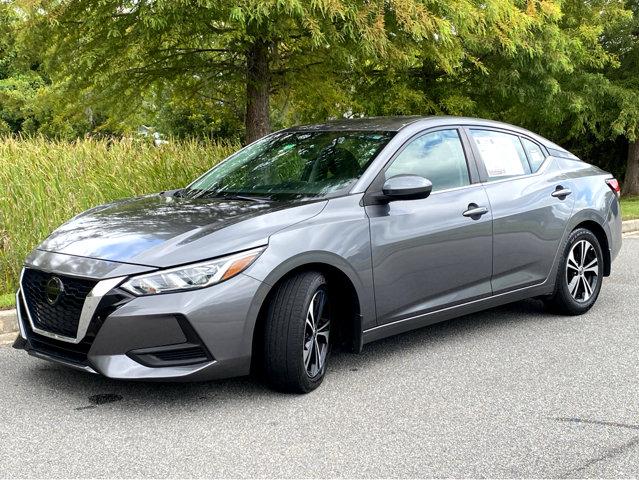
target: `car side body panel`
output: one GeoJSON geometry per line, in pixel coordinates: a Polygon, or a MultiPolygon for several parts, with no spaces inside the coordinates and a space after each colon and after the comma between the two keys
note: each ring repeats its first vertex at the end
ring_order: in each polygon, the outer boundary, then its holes
{"type": "Polygon", "coordinates": [[[297,268],[307,265],[317,264],[330,266],[340,271],[349,278],[358,296],[362,325],[364,329],[373,327],[377,323],[376,318],[370,244],[369,222],[361,203],[362,195],[350,195],[329,200],[325,208],[317,215],[278,232],[270,237],[268,247],[259,259],[245,273],[257,279],[270,288],[286,275],[297,268]]]}
{"type": "Polygon", "coordinates": [[[478,218],[471,218],[461,215],[472,204],[488,206],[487,194],[479,183],[465,187],[432,193],[429,197],[421,200],[398,201],[380,205],[370,205],[366,207],[370,223],[378,323],[383,324],[397,321],[456,304],[491,295],[492,251],[492,229],[490,212],[478,218]]]}
{"type": "Polygon", "coordinates": [[[550,195],[559,187],[575,190],[573,182],[558,168],[554,158],[550,157],[536,174],[484,183],[489,198],[493,217],[493,265],[492,286],[494,295],[508,291],[541,283],[547,278],[552,267],[555,254],[564,236],[575,202],[575,196],[571,194],[563,198],[557,198],[550,195]]]}
{"type": "MultiPolygon", "coordinates": [[[[605,233],[608,248],[609,262],[615,259],[621,248],[622,242],[622,221],[619,201],[616,195],[606,184],[605,180],[613,176],[597,167],[578,160],[558,159],[559,166],[575,185],[573,194],[575,195],[573,213],[568,224],[568,231],[572,231],[579,225],[585,222],[593,222],[600,226],[605,233]]],[[[602,244],[602,249],[606,248],[602,244]]]]}

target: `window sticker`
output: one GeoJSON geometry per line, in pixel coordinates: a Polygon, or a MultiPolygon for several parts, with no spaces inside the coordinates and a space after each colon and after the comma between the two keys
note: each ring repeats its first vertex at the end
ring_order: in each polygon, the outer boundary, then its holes
{"type": "Polygon", "coordinates": [[[484,162],[489,177],[512,176],[523,175],[525,172],[517,150],[512,141],[506,136],[473,136],[479,150],[481,157],[484,162]]]}

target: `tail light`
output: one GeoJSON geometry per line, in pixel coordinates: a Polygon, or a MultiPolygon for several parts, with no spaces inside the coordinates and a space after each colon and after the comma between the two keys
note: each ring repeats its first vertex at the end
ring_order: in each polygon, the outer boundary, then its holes
{"type": "Polygon", "coordinates": [[[613,178],[611,178],[605,180],[608,186],[614,191],[617,196],[618,197],[619,197],[621,192],[621,188],[619,183],[617,179],[613,178]]]}

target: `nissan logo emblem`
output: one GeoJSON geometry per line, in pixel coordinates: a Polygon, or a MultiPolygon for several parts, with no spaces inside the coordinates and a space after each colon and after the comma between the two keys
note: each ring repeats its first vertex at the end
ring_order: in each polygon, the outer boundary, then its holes
{"type": "Polygon", "coordinates": [[[64,286],[60,278],[54,276],[50,278],[47,282],[45,286],[45,297],[49,305],[54,306],[59,300],[64,293],[64,286]]]}

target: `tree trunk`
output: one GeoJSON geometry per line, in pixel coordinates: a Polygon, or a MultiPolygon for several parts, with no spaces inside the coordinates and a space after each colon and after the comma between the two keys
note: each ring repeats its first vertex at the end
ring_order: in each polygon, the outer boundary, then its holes
{"type": "Polygon", "coordinates": [[[639,139],[634,141],[629,142],[625,179],[622,191],[623,195],[639,195],[639,139]]]}
{"type": "Polygon", "coordinates": [[[246,135],[245,140],[247,144],[252,142],[270,133],[269,102],[270,75],[269,66],[269,48],[268,44],[265,40],[258,38],[248,48],[246,54],[247,65],[246,80],[246,114],[245,121],[246,135]]]}

